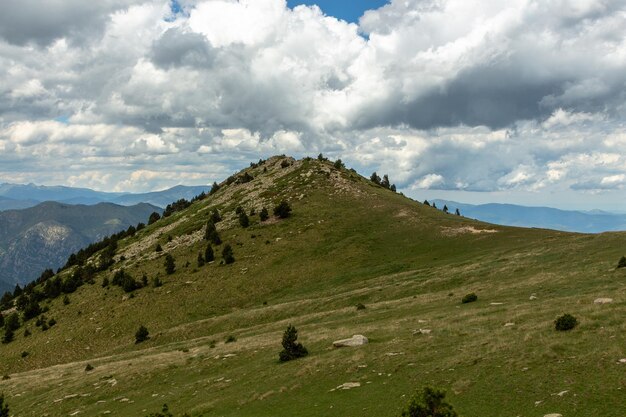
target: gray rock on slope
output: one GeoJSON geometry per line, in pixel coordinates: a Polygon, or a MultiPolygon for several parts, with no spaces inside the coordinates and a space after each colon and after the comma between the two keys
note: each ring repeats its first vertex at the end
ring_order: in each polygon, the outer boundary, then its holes
{"type": "Polygon", "coordinates": [[[351,338],[339,340],[333,342],[333,346],[336,348],[343,347],[355,347],[364,345],[368,343],[367,337],[360,335],[353,335],[351,338]]]}

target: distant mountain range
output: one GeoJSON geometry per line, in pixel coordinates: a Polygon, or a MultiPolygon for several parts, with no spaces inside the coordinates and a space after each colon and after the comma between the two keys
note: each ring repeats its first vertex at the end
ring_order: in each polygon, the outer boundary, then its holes
{"type": "Polygon", "coordinates": [[[152,212],[163,212],[160,208],[150,204],[143,203],[131,206],[123,206],[110,203],[99,203],[95,205],[71,205],[54,202],[46,202],[30,208],[18,210],[9,210],[0,212],[0,291],[13,290],[16,284],[25,284],[37,278],[45,269],[50,268],[55,270],[64,264],[70,254],[102,238],[142,222],[146,224],[152,212]]]}
{"type": "Polygon", "coordinates": [[[78,204],[91,205],[106,202],[129,206],[140,203],[148,203],[163,208],[168,204],[181,198],[190,199],[199,194],[210,190],[210,186],[177,186],[161,191],[135,194],[131,193],[116,193],[102,192],[89,189],[60,186],[40,186],[33,184],[18,184],[2,183],[0,187],[0,211],[14,209],[20,209],[32,207],[44,201],[53,201],[68,204],[78,204]]]}
{"type": "Polygon", "coordinates": [[[509,204],[492,203],[479,205],[474,205],[436,199],[432,200],[441,210],[446,204],[451,214],[458,208],[463,216],[495,224],[524,227],[532,227],[584,233],[598,233],[608,231],[619,231],[626,230],[626,214],[617,214],[596,210],[588,212],[563,210],[546,207],[532,207],[509,204]]]}

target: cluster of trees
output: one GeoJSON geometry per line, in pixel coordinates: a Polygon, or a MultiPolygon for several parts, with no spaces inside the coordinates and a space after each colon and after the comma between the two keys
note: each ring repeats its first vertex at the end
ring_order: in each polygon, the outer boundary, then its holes
{"type": "Polygon", "coordinates": [[[374,183],[383,187],[389,189],[394,192],[396,192],[396,188],[395,184],[391,184],[389,178],[387,174],[384,174],[382,178],[375,172],[374,171],[370,177],[370,180],[374,183]]]}
{"type": "MultiPolygon", "coordinates": [[[[431,204],[428,200],[424,200],[423,204],[427,206],[431,207],[431,206],[436,209],[437,207],[435,202],[432,203],[432,206],[431,204]]],[[[442,211],[447,214],[449,211],[448,207],[444,204],[442,211]]],[[[455,210],[455,215],[460,216],[460,211],[457,207],[455,210]]]]}

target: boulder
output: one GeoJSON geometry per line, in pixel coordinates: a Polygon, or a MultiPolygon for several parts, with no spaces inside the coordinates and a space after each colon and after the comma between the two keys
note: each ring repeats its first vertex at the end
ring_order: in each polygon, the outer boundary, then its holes
{"type": "Polygon", "coordinates": [[[564,417],[561,414],[557,413],[552,413],[544,415],[544,417],[564,417]]]}
{"type": "Polygon", "coordinates": [[[598,298],[594,300],[594,304],[605,304],[612,303],[613,301],[613,299],[609,298],[598,298]]]}
{"type": "Polygon", "coordinates": [[[351,338],[339,340],[333,342],[333,346],[337,348],[342,347],[354,347],[364,345],[368,343],[368,338],[362,335],[355,335],[351,337],[351,338]]]}

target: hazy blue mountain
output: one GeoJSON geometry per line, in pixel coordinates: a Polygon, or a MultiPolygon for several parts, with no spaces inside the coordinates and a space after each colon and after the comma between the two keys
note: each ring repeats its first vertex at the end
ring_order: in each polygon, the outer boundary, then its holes
{"type": "Polygon", "coordinates": [[[122,205],[132,205],[144,202],[163,208],[168,204],[181,198],[190,199],[204,191],[208,192],[211,186],[177,186],[164,190],[155,192],[135,194],[131,193],[118,193],[100,192],[85,188],[77,188],[61,186],[40,186],[33,184],[13,184],[5,183],[0,185],[0,211],[12,209],[18,209],[32,207],[44,201],[53,201],[68,204],[80,204],[91,205],[103,202],[111,202],[122,205]]]}
{"type": "Polygon", "coordinates": [[[433,200],[441,210],[445,204],[452,214],[458,208],[463,216],[491,223],[514,226],[543,228],[575,232],[595,233],[610,231],[626,230],[626,214],[617,214],[596,210],[584,212],[563,210],[546,207],[532,207],[508,204],[502,204],[494,203],[478,205],[473,205],[437,199],[433,200]]]}
{"type": "Polygon", "coordinates": [[[71,205],[55,202],[46,202],[30,208],[18,210],[9,210],[0,212],[0,284],[0,288],[14,287],[16,283],[24,284],[36,279],[44,269],[51,268],[55,270],[64,264],[70,254],[104,237],[136,225],[141,222],[147,223],[150,214],[155,211],[162,212],[159,207],[144,203],[131,206],[123,206],[110,203],[101,203],[94,205],[71,205]]]}

